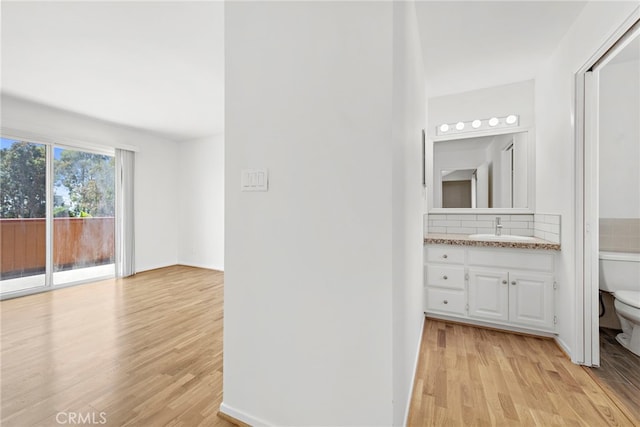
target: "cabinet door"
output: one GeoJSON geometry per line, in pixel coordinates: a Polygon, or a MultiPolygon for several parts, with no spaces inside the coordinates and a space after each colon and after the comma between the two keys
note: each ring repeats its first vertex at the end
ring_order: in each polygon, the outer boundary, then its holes
{"type": "Polygon", "coordinates": [[[539,329],[553,330],[553,315],[554,311],[553,302],[553,276],[548,274],[524,272],[515,272],[511,271],[509,275],[509,318],[512,323],[517,324],[535,327],[539,329]]]}
{"type": "Polygon", "coordinates": [[[506,271],[483,269],[469,269],[469,296],[468,300],[470,317],[491,320],[507,321],[509,316],[509,311],[508,307],[509,299],[508,273],[506,271]]]}

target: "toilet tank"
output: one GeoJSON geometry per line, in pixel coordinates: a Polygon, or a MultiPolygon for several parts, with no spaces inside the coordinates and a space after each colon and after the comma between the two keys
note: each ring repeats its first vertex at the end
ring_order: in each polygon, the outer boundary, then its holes
{"type": "Polygon", "coordinates": [[[604,252],[600,252],[599,257],[599,288],[604,291],[613,292],[623,290],[629,290],[640,291],[640,253],[604,252]]]}

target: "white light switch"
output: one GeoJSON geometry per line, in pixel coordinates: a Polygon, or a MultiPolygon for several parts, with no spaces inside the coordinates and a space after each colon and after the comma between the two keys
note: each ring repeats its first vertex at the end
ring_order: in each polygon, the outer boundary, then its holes
{"type": "Polygon", "coordinates": [[[268,169],[243,169],[241,173],[241,191],[268,191],[268,169]]]}

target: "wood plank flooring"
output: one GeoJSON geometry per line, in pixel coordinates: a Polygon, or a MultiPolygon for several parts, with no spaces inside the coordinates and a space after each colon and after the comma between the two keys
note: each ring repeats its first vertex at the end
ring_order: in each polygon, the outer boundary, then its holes
{"type": "Polygon", "coordinates": [[[549,426],[555,425],[592,426],[635,426],[582,367],[573,364],[552,340],[520,335],[427,319],[424,328],[418,369],[415,381],[408,422],[409,426],[473,426],[496,425],[512,426],[521,425],[549,426]]]}
{"type": "Polygon", "coordinates": [[[600,327],[600,368],[584,368],[608,390],[610,394],[616,397],[632,419],[640,426],[640,357],[628,351],[617,342],[615,337],[621,331],[600,327]]]}
{"type": "Polygon", "coordinates": [[[132,278],[105,281],[1,302],[1,426],[53,426],[63,422],[70,425],[70,413],[77,413],[75,421],[82,415],[85,424],[106,419],[107,426],[153,426],[170,425],[196,426],[233,425],[216,416],[222,397],[222,382],[223,272],[176,266],[138,274],[132,278]]]}
{"type": "MultiPolygon", "coordinates": [[[[222,397],[223,274],[215,271],[177,266],[142,273],[127,279],[106,281],[0,302],[1,407],[0,422],[4,426],[58,426],[58,421],[69,421],[70,412],[101,422],[103,413],[107,426],[232,426],[229,422],[216,416],[222,397]]],[[[522,336],[428,319],[425,326],[409,421],[410,426],[433,425],[470,426],[493,425],[578,425],[582,426],[633,425],[582,367],[572,364],[551,340],[522,336]]]]}

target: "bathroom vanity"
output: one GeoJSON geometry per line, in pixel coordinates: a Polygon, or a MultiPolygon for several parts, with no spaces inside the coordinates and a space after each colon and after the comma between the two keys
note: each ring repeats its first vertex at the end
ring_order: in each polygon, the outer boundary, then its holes
{"type": "MultiPolygon", "coordinates": [[[[532,109],[525,108],[525,101],[517,107],[527,112],[521,124],[517,115],[500,118],[494,115],[486,127],[482,117],[492,117],[486,106],[478,99],[472,110],[478,111],[478,120],[455,122],[452,106],[458,103],[435,99],[429,108],[430,122],[429,139],[425,140],[424,179],[426,205],[424,251],[424,311],[426,316],[515,331],[549,336],[555,334],[557,314],[555,305],[557,286],[555,275],[556,258],[560,248],[561,216],[555,213],[535,212],[535,130],[530,126],[532,109]]],[[[533,106],[532,86],[526,84],[521,87],[523,99],[530,100],[533,106]]]]}
{"type": "Polygon", "coordinates": [[[533,238],[521,240],[471,238],[463,235],[432,234],[425,237],[424,260],[425,312],[426,316],[455,320],[507,329],[546,334],[553,333],[555,329],[555,294],[557,286],[554,277],[555,253],[561,246],[544,240],[533,238]]]}

